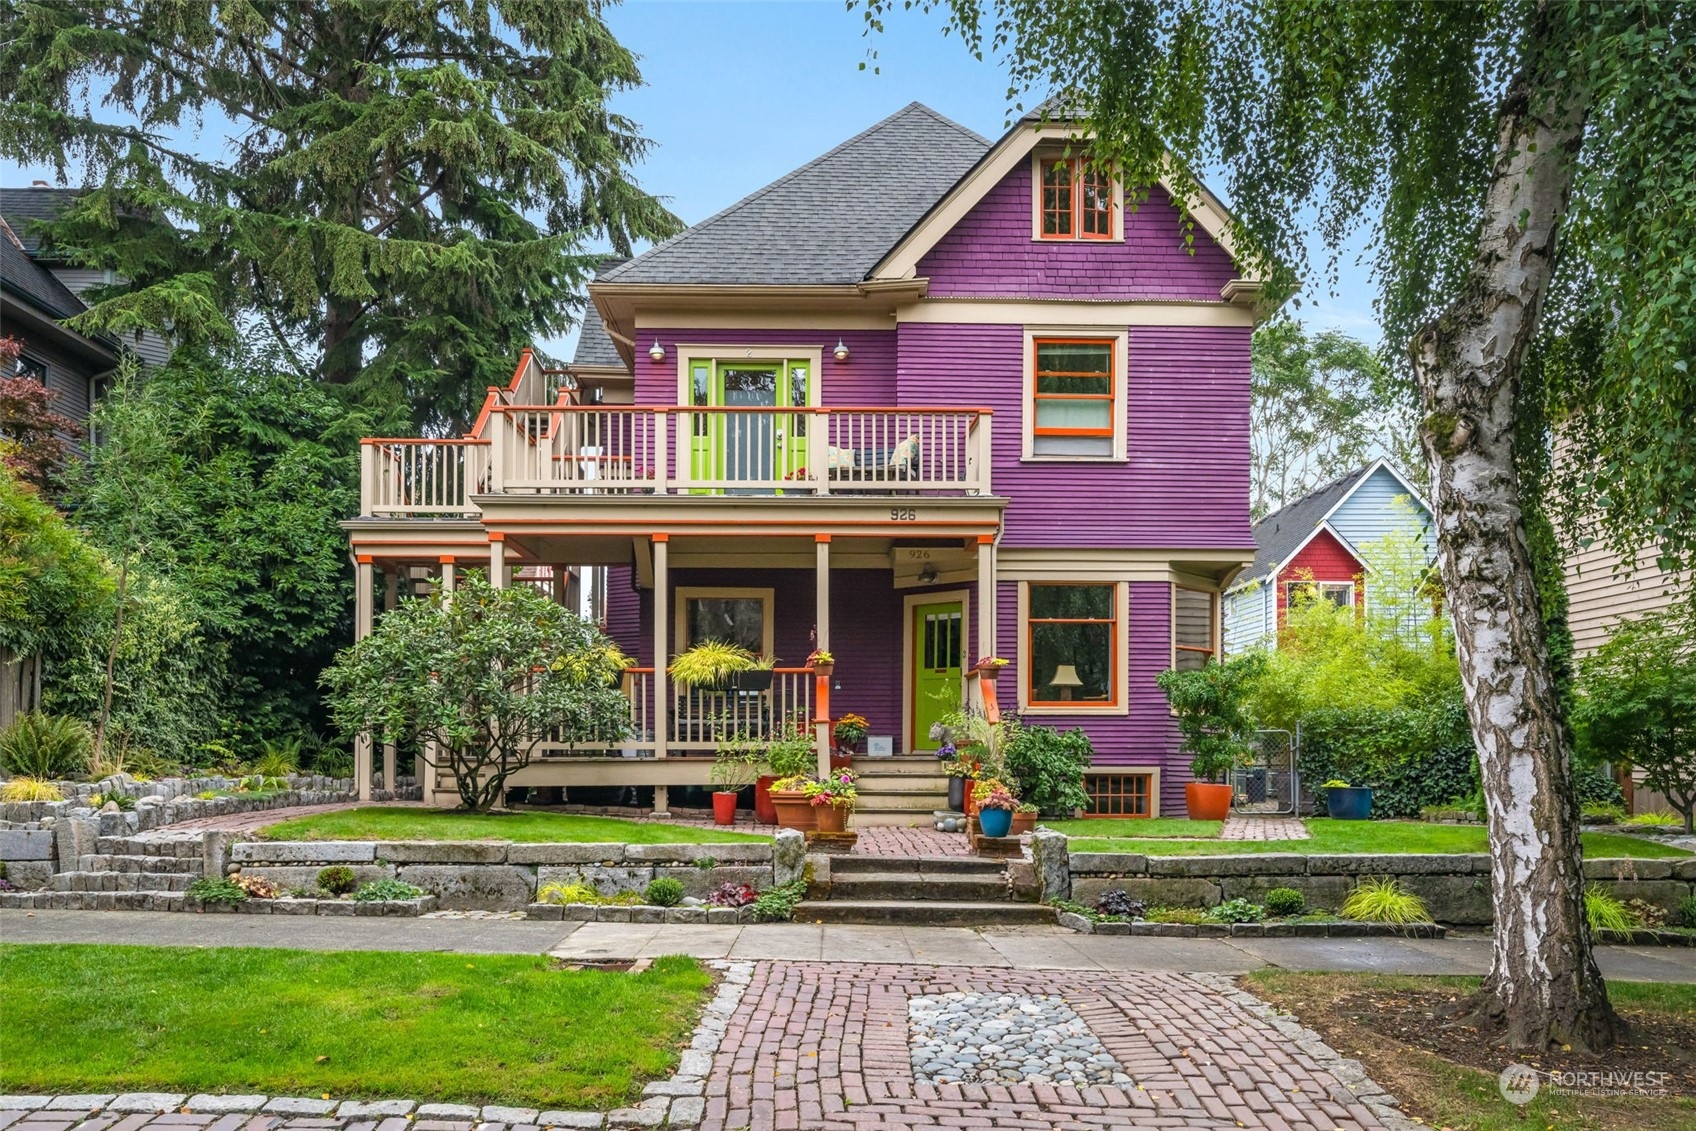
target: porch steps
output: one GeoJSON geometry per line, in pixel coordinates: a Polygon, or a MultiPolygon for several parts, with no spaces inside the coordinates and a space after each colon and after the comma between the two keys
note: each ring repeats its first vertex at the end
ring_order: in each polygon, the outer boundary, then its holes
{"type": "Polygon", "coordinates": [[[844,856],[831,857],[828,887],[821,884],[810,895],[819,895],[799,903],[795,915],[798,922],[932,926],[980,926],[1052,924],[1057,920],[1054,908],[1014,900],[1002,861],[962,856],[844,856]]]}
{"type": "Polygon", "coordinates": [[[848,901],[829,900],[825,901],[804,901],[797,905],[794,918],[796,922],[872,925],[950,926],[957,927],[1031,925],[1054,925],[1057,920],[1056,910],[1042,905],[1005,902],[970,902],[848,901]]]}
{"type": "Polygon", "coordinates": [[[940,772],[938,760],[930,755],[858,757],[853,762],[859,796],[853,822],[857,827],[883,826],[917,826],[930,824],[934,811],[946,808],[948,778],[940,772]]]}

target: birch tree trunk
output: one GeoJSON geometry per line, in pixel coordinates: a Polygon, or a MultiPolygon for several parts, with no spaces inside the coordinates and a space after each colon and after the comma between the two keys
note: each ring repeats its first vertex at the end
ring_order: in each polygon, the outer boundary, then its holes
{"type": "Polygon", "coordinates": [[[1504,1032],[1511,1046],[1531,1048],[1565,1044],[1596,1050],[1612,1045],[1622,1030],[1594,960],[1584,907],[1578,803],[1571,779],[1569,740],[1557,698],[1524,522],[1515,458],[1517,397],[1522,363],[1549,286],[1558,231],[1566,207],[1588,107],[1587,92],[1544,80],[1561,67],[1561,36],[1545,8],[1535,18],[1527,43],[1527,65],[1503,97],[1492,185],[1488,191],[1475,261],[1459,299],[1414,338],[1410,349],[1424,409],[1420,438],[1431,469],[1441,571],[1454,621],[1469,717],[1480,760],[1491,850],[1495,924],[1493,964],[1475,1003],[1479,1019],[1504,1032]]]}

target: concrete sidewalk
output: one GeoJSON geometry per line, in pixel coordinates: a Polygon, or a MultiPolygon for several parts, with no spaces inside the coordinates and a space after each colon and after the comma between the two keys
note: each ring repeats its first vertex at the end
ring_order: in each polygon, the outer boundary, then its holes
{"type": "MultiPolygon", "coordinates": [[[[1083,935],[1055,927],[986,929],[787,924],[739,926],[588,923],[452,919],[334,918],[136,912],[0,911],[0,943],[88,943],[193,946],[267,946],[333,950],[449,951],[468,953],[548,954],[567,960],[600,961],[682,953],[704,958],[769,959],[1025,969],[1241,973],[1268,966],[1299,970],[1426,974],[1483,974],[1490,961],[1490,939],[1479,935],[1441,939],[1187,939],[1083,935]]],[[[1696,949],[1602,946],[1597,952],[1602,971],[1612,979],[1696,984],[1696,949]]]]}

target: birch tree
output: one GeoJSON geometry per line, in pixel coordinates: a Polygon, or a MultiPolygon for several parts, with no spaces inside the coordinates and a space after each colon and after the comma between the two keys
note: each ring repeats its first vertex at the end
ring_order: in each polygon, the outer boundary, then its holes
{"type": "MultiPolygon", "coordinates": [[[[1495,910],[1492,968],[1472,1004],[1474,1017],[1516,1047],[1613,1045],[1622,1031],[1593,958],[1585,914],[1570,739],[1557,693],[1527,530],[1544,505],[1569,536],[1583,527],[1623,549],[1652,541],[1673,566],[1696,560],[1696,386],[1689,372],[1696,327],[1689,291],[1696,255],[1696,7],[1658,2],[1309,3],[1287,0],[952,0],[940,6],[969,49],[1004,61],[1015,99],[1054,96],[1094,138],[1093,157],[1136,189],[1165,175],[1181,202],[1197,199],[1192,169],[1218,176],[1233,207],[1240,258],[1266,275],[1274,302],[1312,273],[1303,251],[1314,226],[1335,255],[1354,231],[1370,228],[1381,319],[1420,403],[1420,444],[1429,470],[1439,554],[1487,803],[1495,910]],[[1572,447],[1557,476],[1546,476],[1551,421],[1572,447]]],[[[875,30],[893,3],[873,0],[866,16],[875,30]]]]}

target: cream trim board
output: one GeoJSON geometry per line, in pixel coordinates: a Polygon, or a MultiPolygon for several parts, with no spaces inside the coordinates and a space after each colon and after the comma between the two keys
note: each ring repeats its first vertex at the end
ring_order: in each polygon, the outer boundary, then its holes
{"type": "Polygon", "coordinates": [[[734,343],[712,344],[677,343],[675,347],[677,358],[677,406],[692,405],[692,392],[689,379],[691,365],[696,361],[705,360],[713,363],[742,361],[779,362],[805,360],[810,364],[808,387],[808,407],[817,407],[820,403],[820,389],[823,379],[823,346],[734,343]]]}
{"type": "MultiPolygon", "coordinates": [[[[1115,590],[1116,648],[1114,660],[1115,706],[1091,706],[1081,703],[1069,706],[1031,705],[1029,701],[1029,681],[1032,673],[1029,634],[1029,592],[1032,581],[1019,581],[1017,585],[1016,631],[1017,635],[1016,656],[1018,671],[1017,703],[1020,714],[1048,716],[1112,717],[1129,715],[1129,680],[1128,675],[1130,591],[1128,582],[1112,581],[1115,590]]],[[[1044,579],[1043,584],[1091,583],[1083,577],[1044,579]]],[[[1006,580],[1006,573],[997,573],[1000,579],[1006,580]]]]}
{"type": "Polygon", "coordinates": [[[1024,297],[987,297],[927,298],[897,309],[895,316],[897,323],[1012,325],[1043,324],[1064,328],[1068,332],[1105,324],[1120,328],[1135,326],[1216,327],[1252,329],[1257,323],[1253,311],[1221,302],[1180,301],[1100,302],[1073,299],[1035,300],[1024,297]]]}
{"type": "Polygon", "coordinates": [[[637,339],[646,334],[665,334],[683,330],[716,329],[772,329],[795,330],[890,330],[895,319],[893,311],[804,311],[751,308],[744,310],[690,310],[673,308],[638,311],[637,339]]]}
{"type": "Polygon", "coordinates": [[[1022,345],[1021,405],[1021,460],[1033,462],[1095,463],[1123,461],[1127,459],[1128,395],[1128,331],[1123,327],[1101,326],[1060,326],[1026,325],[1022,345]],[[1044,456],[1034,453],[1035,400],[1034,391],[1035,342],[1037,338],[1050,336],[1096,338],[1113,341],[1114,359],[1112,420],[1113,424],[1112,449],[1110,456],[1095,458],[1075,455],[1044,456]]]}
{"type": "MultiPolygon", "coordinates": [[[[1111,222],[1115,228],[1110,239],[1085,239],[1078,230],[1068,238],[1046,238],[1041,234],[1042,162],[1063,159],[1068,156],[1052,146],[1039,146],[1032,149],[1030,156],[1031,184],[1031,225],[1030,240],[1034,243],[1122,244],[1125,239],[1125,223],[1124,194],[1122,181],[1115,176],[1112,181],[1111,222]]],[[[1080,218],[1074,210],[1074,223],[1080,218]]]]}
{"type": "Polygon", "coordinates": [[[1160,806],[1162,767],[1155,765],[1092,765],[1084,770],[1085,776],[1112,775],[1147,775],[1150,779],[1150,807],[1149,818],[1160,817],[1160,806]]]}
{"type": "MultiPolygon", "coordinates": [[[[962,604],[962,631],[969,634],[972,628],[971,611],[971,589],[965,588],[953,590],[940,590],[904,596],[902,608],[902,753],[914,753],[916,737],[912,732],[914,707],[913,688],[914,671],[912,663],[914,644],[912,628],[915,608],[920,605],[941,603],[959,600],[962,604]]],[[[960,693],[962,704],[966,693],[963,661],[960,693]]]]}
{"type": "Polygon", "coordinates": [[[679,586],[674,589],[674,634],[670,642],[679,654],[686,648],[687,626],[687,601],[692,598],[758,598],[762,600],[762,656],[774,656],[775,625],[774,588],[764,588],[703,586],[679,586]]]}

